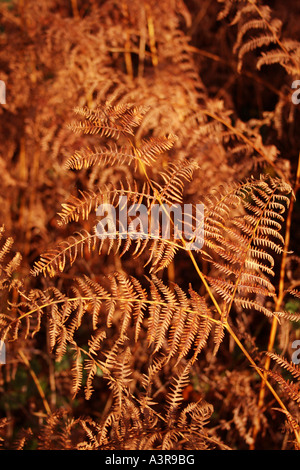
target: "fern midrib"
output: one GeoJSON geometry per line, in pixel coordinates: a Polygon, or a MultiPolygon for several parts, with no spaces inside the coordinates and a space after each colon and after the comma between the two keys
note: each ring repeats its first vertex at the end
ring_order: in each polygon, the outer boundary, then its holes
{"type": "Polygon", "coordinates": [[[121,303],[135,303],[151,305],[158,305],[162,307],[168,308],[172,307],[179,308],[184,312],[192,314],[196,313],[197,315],[217,324],[221,324],[221,321],[213,318],[208,315],[200,313],[190,308],[186,308],[179,304],[174,302],[173,305],[169,302],[160,301],[154,300],[143,299],[139,299],[135,297],[125,297],[119,296],[115,300],[111,295],[105,296],[101,296],[93,295],[91,296],[83,296],[70,298],[70,297],[64,299],[52,300],[43,304],[39,305],[35,308],[21,315],[17,318],[11,321],[11,325],[12,324],[25,318],[39,311],[51,306],[60,304],[65,303],[76,303],[83,300],[87,302],[98,301],[102,302],[116,300],[121,303]]]}

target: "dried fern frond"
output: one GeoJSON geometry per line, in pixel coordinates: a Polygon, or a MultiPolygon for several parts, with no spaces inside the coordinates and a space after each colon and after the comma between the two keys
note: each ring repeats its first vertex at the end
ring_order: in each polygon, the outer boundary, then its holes
{"type": "MultiPolygon", "coordinates": [[[[5,239],[0,250],[0,290],[9,287],[12,280],[12,276],[14,272],[16,272],[19,267],[22,260],[22,255],[18,252],[13,255],[12,259],[5,264],[5,261],[8,255],[10,255],[15,240],[11,237],[5,239]]],[[[0,241],[5,233],[5,228],[3,224],[0,228],[0,241]]]]}
{"type": "Polygon", "coordinates": [[[69,125],[69,128],[75,132],[81,132],[92,135],[97,134],[101,137],[111,137],[118,139],[121,134],[127,136],[133,136],[135,127],[139,126],[144,116],[148,110],[148,107],[142,106],[136,106],[129,104],[112,106],[107,104],[104,106],[95,110],[91,110],[87,108],[76,108],[76,112],[84,116],[86,120],[78,122],[74,122],[69,125]]]}
{"type": "Polygon", "coordinates": [[[138,189],[136,181],[132,184],[127,180],[126,185],[120,180],[119,188],[106,185],[100,190],[96,191],[79,191],[79,197],[71,196],[69,200],[62,204],[62,211],[58,214],[61,220],[57,223],[60,225],[68,223],[72,221],[87,220],[92,211],[96,213],[98,207],[103,203],[112,205],[115,209],[119,208],[122,210],[125,201],[131,205],[139,205],[143,203],[148,209],[150,207],[150,203],[154,200],[154,196],[151,194],[149,185],[147,182],[143,184],[141,190],[138,189]]]}
{"type": "Polygon", "coordinates": [[[268,370],[270,371],[267,371],[269,376],[273,378],[282,388],[285,394],[298,404],[300,403],[300,392],[299,385],[295,383],[288,380],[285,380],[279,373],[272,371],[268,370]]]}
{"type": "Polygon", "coordinates": [[[67,260],[72,267],[79,253],[82,258],[84,255],[84,249],[85,247],[90,251],[95,249],[98,242],[100,246],[99,249],[100,251],[104,241],[100,241],[96,234],[92,235],[83,229],[82,231],[59,243],[58,247],[50,250],[43,254],[40,258],[34,265],[31,271],[32,275],[36,276],[41,273],[52,277],[65,270],[67,260]]]}
{"type": "MultiPolygon", "coordinates": [[[[150,180],[144,184],[141,192],[137,191],[136,183],[133,188],[128,184],[126,189],[121,182],[120,189],[110,189],[106,188],[98,194],[92,192],[80,192],[81,199],[74,196],[67,202],[62,205],[61,222],[77,221],[81,218],[87,219],[92,209],[97,210],[102,204],[109,205],[111,209],[120,208],[120,214],[109,214],[109,226],[107,231],[104,222],[99,221],[92,235],[85,230],[75,234],[52,249],[43,254],[35,264],[31,272],[34,276],[40,273],[48,274],[52,277],[65,269],[67,259],[71,266],[78,256],[83,256],[84,248],[91,252],[97,248],[100,255],[104,242],[108,241],[108,253],[113,248],[122,255],[130,249],[132,243],[137,244],[133,255],[140,256],[148,247],[149,251],[148,263],[152,265],[152,271],[158,271],[168,266],[179,249],[188,250],[189,246],[181,242],[176,231],[171,237],[171,217],[164,204],[171,205],[170,211],[174,209],[174,204],[182,203],[182,195],[184,187],[184,181],[190,181],[194,171],[198,166],[195,162],[183,161],[179,170],[174,166],[161,174],[163,182],[162,184],[150,180]],[[146,208],[147,214],[143,214],[147,219],[143,221],[142,216],[125,226],[123,220],[129,221],[133,217],[132,209],[138,210],[143,203],[146,208]],[[160,211],[163,215],[167,234],[156,220],[159,216],[160,211]],[[159,213],[153,215],[151,211],[156,202],[159,213]]],[[[192,219],[185,222],[192,226],[192,219]]],[[[184,212],[182,217],[187,218],[184,212]]]]}
{"type": "Polygon", "coordinates": [[[149,166],[153,164],[158,156],[164,152],[171,149],[176,140],[176,136],[168,135],[170,136],[152,137],[148,139],[144,139],[138,147],[132,146],[121,146],[120,148],[115,144],[108,145],[107,147],[97,147],[93,150],[89,149],[81,149],[80,151],[76,151],[73,156],[68,159],[65,165],[67,169],[73,169],[78,170],[90,168],[91,166],[98,165],[121,165],[125,163],[129,165],[133,163],[136,168],[139,161],[140,161],[149,166]]]}
{"type": "Polygon", "coordinates": [[[269,278],[274,275],[274,260],[272,252],[279,253],[283,251],[284,241],[281,234],[282,214],[289,205],[289,196],[292,191],[291,187],[277,179],[273,180],[267,177],[259,180],[249,180],[226,190],[211,199],[205,213],[204,240],[204,247],[211,256],[208,260],[216,269],[215,275],[207,278],[212,287],[223,299],[223,308],[227,316],[233,303],[246,308],[259,310],[268,316],[272,316],[275,314],[255,299],[251,298],[251,294],[261,298],[274,296],[274,288],[269,278]]]}
{"type": "MultiPolygon", "coordinates": [[[[132,397],[128,396],[124,393],[122,397],[123,405],[122,410],[118,415],[112,411],[101,423],[97,423],[91,420],[81,420],[81,424],[86,433],[86,440],[80,444],[80,449],[107,450],[133,450],[170,450],[187,449],[202,450],[217,447],[223,448],[222,443],[210,437],[209,434],[205,428],[212,414],[212,408],[206,402],[192,403],[184,408],[180,415],[178,411],[179,418],[172,428],[169,428],[164,417],[160,414],[154,411],[150,404],[145,407],[132,397]],[[188,420],[190,426],[185,426],[188,420]]],[[[167,406],[165,412],[169,412],[167,406]]]]}
{"type": "Polygon", "coordinates": [[[296,364],[292,362],[290,362],[284,357],[278,354],[271,352],[267,352],[266,354],[277,363],[281,367],[288,371],[295,379],[299,379],[300,377],[300,367],[296,364]]]}
{"type": "Polygon", "coordinates": [[[234,47],[234,52],[238,54],[238,71],[240,72],[242,68],[244,56],[249,52],[272,46],[271,50],[262,51],[257,63],[258,70],[264,65],[268,65],[278,63],[285,69],[288,74],[298,76],[300,68],[299,56],[300,44],[299,42],[281,38],[282,21],[277,18],[272,18],[272,12],[270,7],[266,5],[262,5],[256,0],[232,2],[225,0],[220,0],[225,4],[223,10],[219,15],[219,19],[228,17],[232,11],[236,11],[230,25],[238,25],[238,32],[236,41],[234,47]]]}
{"type": "Polygon", "coordinates": [[[298,289],[292,288],[294,289],[288,289],[287,292],[288,293],[293,296],[300,299],[300,290],[298,289]]]}
{"type": "MultiPolygon", "coordinates": [[[[278,372],[271,370],[266,370],[266,374],[274,380],[280,387],[286,397],[288,397],[296,403],[299,404],[300,402],[300,391],[298,382],[294,382],[286,378],[278,372]]],[[[298,365],[294,363],[289,361],[284,357],[276,353],[270,352],[265,353],[278,364],[282,368],[291,374],[292,377],[297,380],[300,376],[300,370],[298,365]]],[[[296,435],[300,433],[300,428],[298,420],[294,418],[287,408],[278,410],[282,412],[286,415],[287,421],[291,429],[296,435]]],[[[297,443],[294,444],[297,446],[297,443]]]]}
{"type": "MultiPolygon", "coordinates": [[[[55,351],[56,359],[60,361],[69,346],[75,350],[74,383],[74,392],[78,391],[82,378],[81,352],[75,340],[76,331],[80,329],[84,319],[88,317],[93,327],[93,332],[88,342],[88,353],[90,361],[87,366],[89,377],[87,396],[90,396],[92,379],[95,372],[96,358],[107,336],[104,330],[104,326],[109,329],[114,327],[117,320],[119,331],[119,345],[123,344],[126,339],[129,330],[133,332],[133,341],[138,342],[142,328],[146,333],[148,347],[153,349],[153,354],[164,352],[164,361],[168,362],[174,357],[178,363],[190,353],[193,363],[206,344],[213,325],[218,325],[219,321],[214,319],[205,299],[190,288],[188,297],[177,284],[172,290],[156,277],[147,278],[149,289],[145,289],[136,278],[119,273],[107,278],[109,282],[109,290],[87,277],[77,279],[69,296],[52,287],[44,291],[34,289],[25,301],[14,306],[19,315],[15,319],[7,317],[6,337],[19,334],[25,330],[27,335],[34,336],[41,327],[43,316],[48,315],[50,348],[55,351]]],[[[105,361],[101,360],[98,364],[105,372],[116,364],[119,346],[117,344],[105,361]]]]}
{"type": "Polygon", "coordinates": [[[167,399],[169,406],[167,417],[166,417],[170,424],[174,422],[177,417],[176,415],[180,406],[183,401],[183,396],[182,392],[184,388],[188,385],[189,381],[189,375],[191,367],[191,363],[189,361],[183,369],[178,375],[178,377],[174,380],[169,393],[167,399]]]}
{"type": "Polygon", "coordinates": [[[172,240],[164,239],[160,239],[156,232],[154,235],[146,231],[140,230],[137,237],[132,231],[119,229],[114,226],[110,231],[108,237],[106,233],[100,235],[95,226],[95,233],[91,234],[85,230],[76,233],[60,243],[54,248],[42,254],[39,260],[34,263],[31,274],[35,276],[42,274],[46,276],[54,277],[65,270],[67,262],[71,267],[78,257],[84,258],[85,250],[89,253],[96,251],[100,256],[105,244],[108,255],[114,249],[117,254],[118,251],[121,257],[135,244],[133,255],[139,257],[148,246],[149,254],[147,264],[150,263],[151,267],[150,271],[156,272],[168,266],[171,262],[179,249],[186,250],[183,245],[172,240]]]}
{"type": "Polygon", "coordinates": [[[74,449],[73,435],[81,431],[81,425],[82,419],[76,419],[68,416],[67,410],[58,409],[48,416],[37,437],[37,450],[62,450],[60,449],[70,450],[74,449]]]}
{"type": "MultiPolygon", "coordinates": [[[[199,256],[203,256],[213,267],[216,271],[215,275],[207,277],[209,284],[223,298],[223,311],[226,318],[233,304],[244,309],[257,310],[270,317],[275,314],[259,300],[274,296],[274,288],[269,278],[274,275],[274,261],[272,252],[282,253],[283,239],[280,232],[283,219],[282,215],[289,203],[290,186],[278,179],[265,177],[258,180],[251,179],[227,188],[207,199],[204,216],[204,250],[198,250],[199,256]]],[[[114,226],[110,229],[109,237],[102,237],[83,231],[63,242],[55,249],[46,252],[36,264],[31,272],[35,275],[41,273],[53,275],[65,269],[67,259],[72,266],[78,255],[83,256],[84,249],[101,252],[106,241],[108,245],[108,253],[113,248],[122,255],[130,249],[133,242],[136,246],[133,255],[140,256],[144,251],[149,250],[150,272],[155,272],[169,265],[179,250],[188,251],[189,247],[180,240],[178,242],[164,238],[160,232],[154,234],[141,230],[139,237],[133,237],[128,228],[114,226]]],[[[183,179],[191,179],[194,167],[193,162],[186,162],[178,172],[174,169],[162,175],[164,186],[156,184],[154,194],[150,194],[150,185],[142,192],[137,192],[131,188],[104,192],[102,199],[92,193],[82,193],[82,201],[73,197],[72,202],[64,205],[61,215],[64,220],[78,220],[80,216],[86,218],[93,207],[105,199],[116,207],[121,203],[117,196],[125,195],[137,204],[146,203],[147,216],[156,198],[159,202],[180,203],[183,189],[183,179]]],[[[222,340],[222,329],[218,328],[220,335],[216,341],[222,340]]]]}
{"type": "MultiPolygon", "coordinates": [[[[205,428],[213,412],[213,407],[202,400],[184,406],[182,391],[184,384],[189,382],[187,374],[191,364],[187,363],[186,367],[177,373],[168,393],[166,403],[163,409],[163,413],[158,413],[155,409],[156,403],[152,402],[149,397],[138,398],[130,394],[124,382],[110,373],[110,381],[113,388],[120,386],[114,398],[113,412],[103,419],[102,423],[98,424],[89,420],[82,424],[87,433],[87,441],[82,448],[105,449],[134,449],[138,450],[147,449],[157,449],[168,450],[181,448],[198,449],[211,448],[212,444],[222,447],[222,443],[210,438],[205,428]]],[[[117,365],[121,358],[116,358],[117,365]]]]}
{"type": "Polygon", "coordinates": [[[152,184],[156,190],[157,200],[165,202],[171,204],[178,203],[182,203],[182,197],[184,186],[184,181],[188,182],[192,180],[193,174],[195,170],[199,168],[199,165],[194,161],[183,160],[179,169],[174,163],[170,165],[167,171],[162,171],[160,175],[163,181],[163,184],[160,184],[155,181],[152,181],[152,184]]]}

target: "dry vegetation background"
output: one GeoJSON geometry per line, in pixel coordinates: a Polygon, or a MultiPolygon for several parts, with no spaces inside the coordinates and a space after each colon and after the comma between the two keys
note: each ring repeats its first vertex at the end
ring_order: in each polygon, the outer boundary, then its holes
{"type": "Polygon", "coordinates": [[[6,364],[0,366],[0,434],[2,449],[300,449],[299,368],[291,362],[293,341],[299,339],[299,202],[295,198],[299,184],[300,106],[292,103],[292,82],[300,78],[300,8],[296,1],[138,0],[40,0],[21,0],[0,2],[0,79],[6,83],[6,104],[0,105],[0,217],[1,233],[0,266],[1,312],[0,334],[7,351],[6,364]],[[148,240],[140,247],[135,241],[98,245],[92,235],[97,204],[109,200],[115,204],[119,194],[126,194],[134,201],[178,202],[205,203],[205,245],[196,253],[182,246],[148,240]]]}

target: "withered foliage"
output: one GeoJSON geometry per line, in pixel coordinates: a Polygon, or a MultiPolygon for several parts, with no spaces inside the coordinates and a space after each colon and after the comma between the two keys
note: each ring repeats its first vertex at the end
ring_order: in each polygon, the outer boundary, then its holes
{"type": "Polygon", "coordinates": [[[6,85],[6,104],[1,105],[0,272],[0,346],[6,349],[5,363],[0,365],[0,443],[3,449],[159,450],[300,449],[298,344],[300,312],[297,196],[300,178],[298,108],[292,99],[292,83],[300,77],[300,39],[296,20],[300,14],[294,2],[274,2],[273,9],[259,0],[165,0],[83,1],[30,0],[0,3],[0,78],[6,85]],[[179,235],[170,213],[164,213],[166,205],[193,209],[182,214],[186,224],[195,229],[198,204],[203,208],[203,225],[193,231],[194,239],[179,235]],[[149,222],[155,204],[169,223],[170,236],[151,231],[140,213],[137,224],[131,211],[144,205],[149,222]],[[108,236],[99,236],[97,207],[105,204],[126,218],[118,217],[108,236]],[[132,227],[138,228],[138,236],[133,236],[132,227]]]}

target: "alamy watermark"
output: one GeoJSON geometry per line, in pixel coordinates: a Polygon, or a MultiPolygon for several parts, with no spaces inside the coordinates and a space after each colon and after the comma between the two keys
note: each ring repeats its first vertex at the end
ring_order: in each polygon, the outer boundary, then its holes
{"type": "Polygon", "coordinates": [[[293,104],[298,105],[300,102],[300,80],[294,80],[291,86],[293,89],[297,89],[296,90],[292,95],[292,100],[293,104]]]}
{"type": "Polygon", "coordinates": [[[98,223],[96,227],[96,235],[101,239],[127,239],[128,237],[134,240],[149,239],[177,240],[184,239],[185,243],[185,248],[189,250],[200,250],[204,242],[204,204],[184,204],[183,207],[179,204],[153,204],[150,208],[141,203],[128,206],[128,200],[126,196],[120,196],[117,206],[108,203],[104,203],[98,206],[96,213],[97,217],[103,217],[98,223]]]}
{"type": "Polygon", "coordinates": [[[292,347],[293,349],[297,349],[293,352],[291,360],[296,365],[300,363],[300,340],[295,340],[294,342],[293,340],[292,347]]]}
{"type": "Polygon", "coordinates": [[[6,104],[6,85],[4,81],[2,80],[0,80],[0,104],[6,104]]]}
{"type": "Polygon", "coordinates": [[[6,347],[4,341],[0,340],[0,365],[6,363],[6,347]]]}

